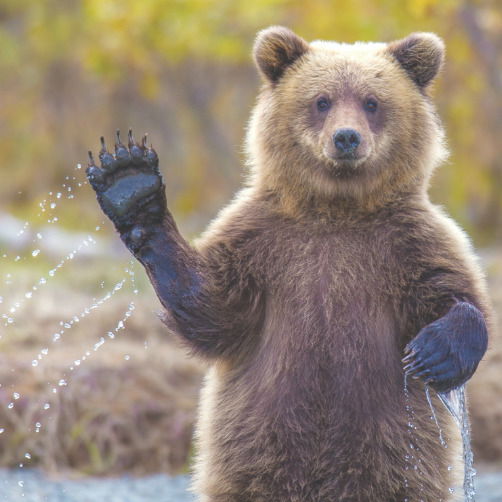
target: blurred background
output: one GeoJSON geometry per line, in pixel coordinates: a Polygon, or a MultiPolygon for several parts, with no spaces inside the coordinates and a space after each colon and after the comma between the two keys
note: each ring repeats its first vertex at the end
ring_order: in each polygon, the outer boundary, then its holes
{"type": "MultiPolygon", "coordinates": [[[[98,137],[104,133],[111,140],[114,129],[132,126],[139,134],[147,130],[161,157],[172,209],[191,232],[198,232],[235,191],[242,178],[242,139],[259,83],[249,55],[256,31],[271,24],[285,24],[308,40],[320,38],[350,42],[361,40],[391,41],[417,30],[437,32],[447,45],[447,64],[433,95],[446,126],[452,158],[435,177],[432,190],[434,200],[444,205],[481,246],[489,245],[502,238],[502,157],[498,146],[502,133],[502,7],[500,1],[416,0],[256,0],[249,2],[222,0],[0,0],[0,81],[0,195],[3,208],[23,217],[32,215],[34,201],[62,180],[76,161],[85,162],[88,148],[98,149],[98,137]]],[[[87,190],[71,223],[74,228],[97,216],[91,191],[87,190]]]]}
{"type": "MultiPolygon", "coordinates": [[[[171,209],[186,237],[194,238],[239,187],[245,173],[242,142],[260,82],[249,56],[256,31],[273,24],[285,24],[307,40],[390,41],[416,31],[434,31],[444,39],[447,49],[446,66],[432,93],[446,128],[451,158],[434,176],[430,194],[468,231],[482,256],[497,309],[502,306],[502,5],[499,0],[252,0],[0,0],[0,255],[0,301],[6,308],[0,333],[0,465],[40,465],[49,470],[72,469],[86,474],[181,472],[190,464],[192,427],[202,367],[166,337],[164,328],[154,314],[156,300],[142,272],[136,267],[136,284],[121,290],[84,323],[71,323],[71,337],[55,345],[54,332],[129,273],[129,263],[109,224],[105,223],[77,162],[87,165],[87,149],[98,150],[99,136],[104,134],[111,145],[115,128],[147,132],[160,157],[171,209]],[[32,302],[25,302],[26,292],[65,256],[68,239],[94,231],[99,226],[97,253],[79,257],[54,278],[32,302]],[[60,236],[43,253],[33,255],[37,232],[47,221],[41,209],[72,181],[77,199],[67,200],[52,224],[60,236]],[[118,341],[105,336],[107,344],[98,351],[93,349],[123,316],[134,296],[135,312],[118,341]],[[12,237],[25,223],[33,231],[22,245],[12,237]],[[8,324],[8,304],[15,307],[16,321],[8,324]],[[88,361],[79,356],[94,352],[88,361]]],[[[476,458],[491,463],[502,461],[502,411],[500,403],[502,350],[495,338],[487,360],[473,383],[472,398],[476,458]]]]}

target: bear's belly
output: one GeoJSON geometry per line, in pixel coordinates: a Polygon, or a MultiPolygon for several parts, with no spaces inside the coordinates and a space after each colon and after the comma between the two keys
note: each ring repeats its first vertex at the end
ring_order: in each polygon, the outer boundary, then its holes
{"type": "Polygon", "coordinates": [[[336,323],[337,316],[318,310],[314,316],[308,308],[296,309],[293,304],[275,306],[268,312],[259,345],[253,357],[234,366],[220,364],[211,371],[205,390],[199,427],[201,434],[198,491],[210,496],[210,501],[324,501],[329,500],[390,502],[404,499],[407,491],[434,495],[421,497],[426,501],[447,500],[448,452],[440,446],[436,426],[429,418],[430,412],[419,384],[415,382],[411,385],[413,406],[417,411],[420,440],[411,441],[419,443],[422,453],[420,468],[428,473],[422,474],[405,460],[410,453],[410,438],[396,328],[391,315],[370,305],[365,308],[357,308],[349,302],[331,306],[346,321],[336,323]]]}

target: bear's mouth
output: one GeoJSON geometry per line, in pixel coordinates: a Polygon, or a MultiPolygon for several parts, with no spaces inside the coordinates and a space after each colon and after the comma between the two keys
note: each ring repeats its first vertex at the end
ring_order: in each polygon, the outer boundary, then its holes
{"type": "Polygon", "coordinates": [[[325,148],[323,153],[326,158],[329,159],[330,163],[333,163],[337,165],[343,165],[350,166],[354,168],[358,167],[368,156],[367,154],[357,150],[349,152],[344,152],[334,151],[329,148],[325,148]]]}
{"type": "Polygon", "coordinates": [[[329,156],[329,162],[332,167],[331,168],[335,170],[340,170],[338,169],[347,170],[358,171],[363,163],[367,159],[367,155],[345,154],[346,155],[329,156]]]}
{"type": "Polygon", "coordinates": [[[362,158],[362,156],[357,154],[356,152],[349,152],[351,153],[338,154],[333,156],[334,160],[347,161],[351,161],[358,160],[362,158]]]}
{"type": "Polygon", "coordinates": [[[361,159],[346,159],[334,161],[334,159],[329,159],[332,160],[328,164],[324,166],[324,171],[328,174],[330,178],[335,179],[349,179],[358,177],[363,176],[364,170],[360,168],[361,159]]]}

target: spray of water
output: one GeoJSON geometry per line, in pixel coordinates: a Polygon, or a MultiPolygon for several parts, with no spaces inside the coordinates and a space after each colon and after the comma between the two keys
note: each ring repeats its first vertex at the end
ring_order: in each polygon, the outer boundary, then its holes
{"type": "MultiPolygon", "coordinates": [[[[7,298],[8,292],[1,291],[0,306],[4,308],[0,310],[0,339],[5,338],[26,312],[37,295],[41,295],[48,284],[64,266],[68,266],[78,255],[97,244],[93,235],[89,234],[85,238],[77,237],[79,241],[51,268],[18,297],[11,299],[7,298]]],[[[76,324],[84,322],[91,315],[125,286],[129,285],[133,294],[137,295],[138,291],[135,281],[134,263],[132,260],[124,271],[124,277],[117,281],[108,292],[65,320],[61,320],[52,335],[51,344],[60,344],[64,339],[63,335],[73,328],[76,324]]],[[[135,311],[135,303],[131,298],[125,311],[99,339],[63,370],[56,381],[47,383],[53,394],[57,394],[70,384],[68,377],[108,341],[115,339],[135,311]]],[[[21,240],[27,250],[23,253],[16,249],[12,255],[8,252],[3,252],[0,257],[5,263],[37,260],[44,255],[44,239],[46,232],[38,229],[32,230],[35,226],[33,222],[26,221],[14,234],[16,239],[21,240]]],[[[75,199],[75,189],[87,184],[87,181],[81,181],[75,176],[67,176],[59,191],[51,191],[38,205],[39,209],[38,218],[44,218],[49,226],[57,229],[59,218],[54,212],[70,200],[75,199]]],[[[30,364],[38,371],[49,352],[50,343],[40,348],[30,364]]],[[[20,392],[12,390],[10,402],[6,406],[8,410],[14,410],[22,397],[20,392]]],[[[3,279],[4,289],[16,284],[15,272],[8,270],[3,279]]],[[[29,432],[39,433],[44,426],[43,418],[38,418],[29,432]]],[[[32,454],[28,451],[23,454],[18,465],[22,469],[32,458],[32,454]]],[[[47,401],[41,405],[41,416],[51,408],[51,404],[47,401]]],[[[24,497],[24,481],[20,480],[18,484],[21,491],[20,496],[24,497]]],[[[6,425],[0,423],[0,436],[6,432],[6,425]]],[[[80,170],[81,166],[77,164],[76,169],[80,170]]],[[[94,231],[100,231],[99,225],[94,231]]],[[[104,282],[99,286],[104,287],[104,282]]]]}

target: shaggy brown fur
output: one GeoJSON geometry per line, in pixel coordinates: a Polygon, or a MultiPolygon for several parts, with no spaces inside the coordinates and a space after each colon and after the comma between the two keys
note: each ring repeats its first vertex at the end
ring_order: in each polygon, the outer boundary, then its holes
{"type": "Polygon", "coordinates": [[[402,349],[423,327],[447,313],[459,298],[476,306],[488,320],[490,315],[483,279],[466,237],[448,217],[430,203],[425,192],[434,166],[444,158],[443,133],[426,90],[443,62],[443,43],[433,34],[418,34],[391,44],[339,44],[328,42],[307,43],[286,29],[276,27],[259,33],[253,54],[265,82],[251,120],[247,144],[251,169],[249,186],[224,210],[192,250],[182,239],[170,215],[141,257],[168,312],[167,322],[195,351],[212,362],[203,391],[198,428],[198,454],[195,488],[205,502],[327,502],[380,502],[449,500],[453,478],[448,466],[456,463],[455,431],[441,405],[435,403],[440,424],[450,439],[449,449],[441,447],[420,380],[408,382],[415,429],[410,430],[403,390],[402,349]],[[332,134],[341,128],[354,128],[362,134],[357,157],[349,162],[338,156],[332,134]],[[376,112],[366,109],[370,97],[379,103],[376,112]],[[326,112],[316,105],[321,97],[331,106],[326,112]]]}

